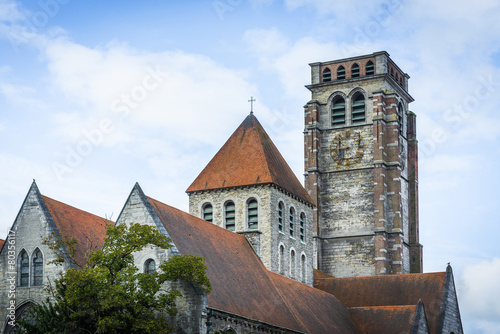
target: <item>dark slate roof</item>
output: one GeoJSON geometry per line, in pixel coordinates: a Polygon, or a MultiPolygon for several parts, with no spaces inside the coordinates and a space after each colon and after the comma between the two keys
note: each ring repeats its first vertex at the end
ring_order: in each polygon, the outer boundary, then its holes
{"type": "Polygon", "coordinates": [[[414,318],[417,306],[415,305],[409,305],[405,306],[386,306],[364,307],[349,308],[349,312],[363,334],[364,333],[405,333],[410,333],[414,318]]]}
{"type": "Polygon", "coordinates": [[[441,304],[443,290],[446,276],[446,272],[439,272],[437,273],[403,274],[404,275],[382,275],[359,277],[325,278],[321,278],[315,275],[314,283],[314,287],[330,293],[335,296],[347,307],[401,306],[412,305],[417,305],[421,298],[424,305],[429,327],[431,333],[435,333],[437,326],[441,304]]]}
{"type": "Polygon", "coordinates": [[[229,231],[148,197],[147,199],[158,216],[178,250],[183,254],[190,254],[203,257],[206,262],[208,276],[212,285],[212,291],[208,296],[208,306],[249,318],[308,333],[358,333],[356,326],[350,317],[345,307],[332,295],[298,282],[268,271],[254,252],[244,236],[229,231]]]}
{"type": "Polygon", "coordinates": [[[296,196],[302,200],[312,204],[312,200],[276,147],[255,116],[251,113],[236,130],[194,181],[187,190],[188,193],[198,191],[243,186],[263,184],[274,184],[296,196]]]}
{"type": "Polygon", "coordinates": [[[85,263],[85,256],[89,249],[99,249],[103,247],[107,226],[114,223],[111,221],[79,209],[42,195],[43,200],[53,220],[59,231],[60,235],[64,235],[76,239],[77,243],[76,254],[76,261],[81,264],[85,263]]]}

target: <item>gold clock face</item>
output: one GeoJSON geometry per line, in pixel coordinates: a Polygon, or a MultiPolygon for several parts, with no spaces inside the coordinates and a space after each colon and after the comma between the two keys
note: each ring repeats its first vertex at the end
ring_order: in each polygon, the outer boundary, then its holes
{"type": "Polygon", "coordinates": [[[364,142],[362,137],[360,133],[352,130],[348,130],[343,132],[336,135],[333,139],[330,146],[330,154],[333,160],[336,162],[338,166],[342,165],[349,166],[354,164],[360,161],[363,155],[364,151],[364,142]]]}

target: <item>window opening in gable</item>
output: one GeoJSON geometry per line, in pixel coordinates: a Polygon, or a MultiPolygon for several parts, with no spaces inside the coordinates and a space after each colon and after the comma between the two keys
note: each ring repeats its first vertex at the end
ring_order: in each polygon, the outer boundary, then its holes
{"type": "Polygon", "coordinates": [[[148,274],[152,274],[152,273],[156,272],[156,264],[154,260],[152,259],[147,259],[144,265],[144,273],[148,274]]]}
{"type": "Polygon", "coordinates": [[[19,268],[20,274],[20,281],[19,283],[21,287],[25,287],[29,286],[29,258],[27,252],[23,249],[20,254],[20,259],[19,264],[20,270],[19,268]]]}
{"type": "Polygon", "coordinates": [[[41,251],[38,249],[36,249],[33,256],[33,285],[36,286],[41,286],[43,283],[43,257],[41,251]]]}

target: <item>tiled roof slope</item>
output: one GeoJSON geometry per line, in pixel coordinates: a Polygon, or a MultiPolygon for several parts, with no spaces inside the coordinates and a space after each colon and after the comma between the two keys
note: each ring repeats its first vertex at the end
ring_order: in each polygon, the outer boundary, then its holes
{"type": "Polygon", "coordinates": [[[76,239],[77,243],[76,254],[76,261],[82,265],[85,261],[85,255],[89,248],[95,249],[99,249],[103,246],[105,237],[106,229],[109,224],[115,224],[111,221],[100,217],[79,209],[42,195],[43,199],[52,218],[58,229],[60,234],[76,239]]]}
{"type": "Polygon", "coordinates": [[[314,287],[330,293],[335,296],[347,307],[395,306],[410,305],[416,305],[421,298],[424,305],[429,327],[431,333],[435,333],[438,324],[440,308],[446,273],[444,272],[436,273],[409,274],[397,275],[383,275],[359,277],[325,278],[314,277],[314,287]]]}
{"type": "Polygon", "coordinates": [[[310,204],[314,203],[307,192],[299,181],[255,116],[251,113],[236,130],[190,186],[186,191],[189,192],[261,184],[275,184],[310,204]]]}
{"type": "Polygon", "coordinates": [[[0,250],[2,248],[5,241],[6,240],[0,239],[0,250]]]}
{"type": "Polygon", "coordinates": [[[377,333],[388,333],[389,330],[392,333],[410,333],[417,306],[415,305],[411,305],[407,306],[389,306],[367,307],[360,307],[350,308],[349,312],[363,334],[364,333],[370,334],[377,333]]]}
{"type": "Polygon", "coordinates": [[[212,291],[208,296],[208,306],[257,320],[308,333],[358,333],[357,329],[344,306],[332,295],[268,271],[254,252],[245,237],[229,231],[148,197],[149,202],[181,254],[190,254],[203,257],[206,262],[208,276],[212,285],[212,291]]]}

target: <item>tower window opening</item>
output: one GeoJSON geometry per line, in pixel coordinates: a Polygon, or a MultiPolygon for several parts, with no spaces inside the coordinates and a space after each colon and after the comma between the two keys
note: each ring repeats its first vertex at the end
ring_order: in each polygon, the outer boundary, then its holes
{"type": "Polygon", "coordinates": [[[333,101],[332,106],[332,126],[342,125],[345,124],[345,101],[342,97],[338,97],[333,101]]]}
{"type": "Polygon", "coordinates": [[[278,228],[279,232],[283,232],[283,213],[284,207],[283,202],[279,202],[278,207],[278,228]]]}
{"type": "Polygon", "coordinates": [[[369,75],[374,75],[374,65],[372,61],[369,61],[366,66],[366,73],[367,77],[369,75]]]}
{"type": "Polygon", "coordinates": [[[296,276],[296,270],[295,255],[295,251],[293,250],[291,250],[290,257],[290,278],[294,279],[296,276]]]}
{"type": "Polygon", "coordinates": [[[363,94],[359,93],[358,93],[354,96],[353,100],[352,109],[352,123],[357,123],[366,121],[365,120],[365,100],[363,94]]]}
{"type": "Polygon", "coordinates": [[[306,256],[303,254],[302,253],[301,260],[301,280],[304,284],[306,281],[306,256]]]}
{"type": "Polygon", "coordinates": [[[332,77],[331,74],[331,70],[328,68],[326,68],[323,72],[323,77],[322,75],[323,82],[330,82],[332,77]]]}
{"type": "Polygon", "coordinates": [[[235,231],[235,206],[234,202],[231,201],[226,203],[225,208],[225,228],[231,231],[235,231]]]}
{"type": "Polygon", "coordinates": [[[280,245],[279,250],[279,273],[283,275],[285,274],[285,268],[284,270],[285,265],[284,250],[284,246],[282,245],[280,245]]]}
{"type": "Polygon", "coordinates": [[[360,69],[358,64],[354,64],[351,68],[351,77],[359,77],[360,75],[360,69]]]}
{"type": "Polygon", "coordinates": [[[248,211],[247,209],[248,215],[248,228],[251,229],[257,229],[258,227],[258,204],[257,200],[253,199],[251,199],[248,203],[248,211]]]}
{"type": "Polygon", "coordinates": [[[289,219],[289,229],[290,237],[294,237],[294,217],[295,213],[293,208],[290,208],[289,219]]]}
{"type": "Polygon", "coordinates": [[[155,272],[156,270],[156,264],[154,260],[152,259],[147,259],[144,265],[144,273],[149,274],[151,274],[155,272]]]}
{"type": "Polygon", "coordinates": [[[337,70],[337,80],[340,80],[345,79],[345,70],[344,66],[340,66],[337,70]]]}
{"type": "Polygon", "coordinates": [[[303,213],[301,213],[300,218],[300,227],[299,229],[300,241],[304,242],[305,240],[305,214],[303,213]]]}
{"type": "Polygon", "coordinates": [[[399,132],[402,136],[404,134],[403,127],[404,129],[403,114],[403,108],[401,103],[399,103],[397,110],[397,116],[398,122],[399,132]]]}
{"type": "Polygon", "coordinates": [[[213,208],[211,204],[209,203],[208,203],[203,206],[202,214],[204,220],[211,222],[213,221],[213,208]]]}

